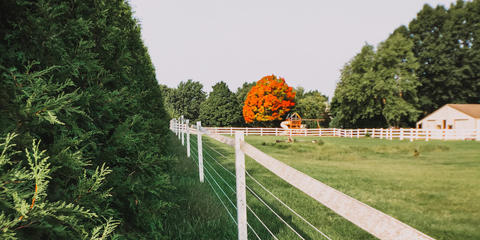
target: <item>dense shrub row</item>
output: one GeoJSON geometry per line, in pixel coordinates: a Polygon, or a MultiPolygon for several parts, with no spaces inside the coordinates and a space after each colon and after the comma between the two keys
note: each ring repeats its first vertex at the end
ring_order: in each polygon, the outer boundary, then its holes
{"type": "Polygon", "coordinates": [[[171,187],[169,176],[172,160],[165,156],[167,149],[168,120],[162,105],[162,98],[148,52],[141,40],[139,24],[132,18],[131,7],[123,0],[95,0],[73,1],[49,0],[1,0],[0,5],[0,138],[0,239],[103,239],[109,235],[124,239],[161,239],[162,220],[170,203],[164,197],[171,187]]]}

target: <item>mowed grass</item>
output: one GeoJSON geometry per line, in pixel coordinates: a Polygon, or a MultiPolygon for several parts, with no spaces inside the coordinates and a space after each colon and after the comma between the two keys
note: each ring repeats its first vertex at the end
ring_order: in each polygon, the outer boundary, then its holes
{"type": "MultiPolygon", "coordinates": [[[[394,140],[304,137],[297,137],[295,143],[276,143],[276,140],[285,140],[285,137],[271,137],[247,136],[246,141],[273,157],[344,193],[396,218],[436,239],[480,239],[480,142],[466,141],[418,141],[414,142],[394,140]],[[318,139],[318,143],[311,142],[318,139]]],[[[246,158],[246,167],[249,172],[275,194],[314,225],[333,239],[376,239],[274,175],[251,159],[246,158]]],[[[204,138],[204,157],[209,164],[206,169],[214,168],[235,188],[234,179],[210,159],[214,158],[234,173],[234,152],[232,148],[208,138],[204,138]]],[[[321,235],[300,220],[247,177],[247,184],[299,233],[306,239],[323,239],[321,235]]],[[[247,192],[247,201],[249,205],[279,239],[299,239],[295,234],[251,194],[247,192]]],[[[273,239],[258,220],[250,213],[248,218],[251,225],[259,234],[262,239],[273,239]]],[[[229,193],[229,197],[235,202],[234,193],[229,193]]],[[[220,180],[217,180],[222,188],[227,189],[220,180]]],[[[256,239],[250,230],[249,238],[256,239]]]]}

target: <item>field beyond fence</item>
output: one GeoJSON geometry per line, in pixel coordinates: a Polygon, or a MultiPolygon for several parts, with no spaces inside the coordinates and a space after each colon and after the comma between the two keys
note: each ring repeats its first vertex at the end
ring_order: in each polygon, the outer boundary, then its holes
{"type": "MultiPolygon", "coordinates": [[[[480,192],[469,189],[478,184],[479,153],[478,142],[439,142],[381,141],[369,136],[369,130],[355,130],[334,129],[334,137],[336,132],[349,133],[341,138],[319,138],[318,135],[327,136],[330,129],[321,129],[312,137],[307,129],[302,133],[262,128],[250,131],[244,142],[242,132],[235,128],[202,128],[200,124],[191,127],[187,121],[172,120],[171,128],[187,148],[187,154],[197,164],[201,183],[205,180],[222,203],[238,230],[239,240],[248,237],[260,239],[369,239],[374,236],[380,239],[433,239],[430,235],[438,239],[476,239],[475,228],[478,214],[476,200],[480,192]],[[297,136],[294,144],[284,142],[287,136],[297,136]],[[352,178],[351,173],[362,172],[358,179],[352,178]],[[343,176],[348,177],[340,182],[330,181],[343,176]],[[221,135],[236,134],[236,140],[221,135]],[[284,195],[280,189],[297,192],[284,195]],[[341,168],[345,164],[349,167],[346,175],[341,168]],[[371,234],[366,236],[359,228],[371,234]],[[273,223],[278,219],[282,224],[273,223]],[[262,196],[259,192],[268,193],[262,196]]],[[[388,132],[380,131],[380,137],[393,140],[394,131],[390,128],[388,132]]],[[[405,139],[413,134],[402,129],[398,139],[405,139]]]]}

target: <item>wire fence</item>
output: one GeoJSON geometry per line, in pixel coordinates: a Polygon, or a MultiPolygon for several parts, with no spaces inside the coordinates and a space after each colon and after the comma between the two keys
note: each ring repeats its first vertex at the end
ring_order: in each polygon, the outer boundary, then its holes
{"type": "Polygon", "coordinates": [[[332,239],[330,235],[341,236],[341,233],[326,232],[323,227],[313,223],[302,212],[294,209],[291,204],[274,193],[275,186],[269,186],[262,181],[245,167],[245,158],[241,157],[244,153],[266,169],[295,188],[301,191],[339,215],[378,238],[399,240],[410,239],[431,240],[432,238],[390,216],[383,213],[326,185],[286,165],[244,142],[242,133],[238,131],[235,141],[217,134],[212,133],[201,127],[198,121],[196,129],[189,126],[187,120],[171,120],[171,130],[177,134],[183,145],[187,144],[188,154],[199,168],[200,181],[206,181],[226,211],[233,224],[237,226],[239,239],[244,240],[249,236],[259,239],[276,239],[280,236],[288,236],[288,239],[332,239]],[[235,147],[235,157],[230,148],[226,151],[217,144],[213,144],[213,140],[235,147]],[[191,132],[196,134],[197,138],[189,136],[191,132]],[[202,135],[210,137],[204,141],[202,135]],[[249,198],[244,198],[247,192],[249,198]],[[246,212],[242,218],[242,211],[246,212]]]}
{"type": "MultiPolygon", "coordinates": [[[[226,205],[222,197],[230,203],[232,209],[237,209],[232,199],[236,196],[227,193],[229,192],[235,194],[236,192],[234,186],[236,177],[234,173],[222,164],[220,158],[232,162],[234,161],[233,157],[221,153],[210,143],[203,141],[203,151],[206,157],[204,158],[206,177],[207,182],[215,193],[215,194],[221,202],[229,216],[235,224],[237,224],[230,209],[226,205]],[[211,180],[216,186],[217,187],[212,186],[211,180]],[[220,192],[222,196],[221,198],[219,192],[220,192]]],[[[273,193],[258,180],[253,177],[251,173],[245,170],[249,179],[271,196],[295,216],[305,223],[314,230],[326,239],[331,240],[328,236],[299,214],[273,193]]],[[[261,195],[252,188],[248,183],[245,187],[246,187],[249,193],[274,215],[277,217],[278,221],[289,229],[300,239],[306,239],[291,224],[268,204],[261,195]]],[[[248,203],[247,205],[247,209],[270,236],[274,239],[278,239],[273,232],[263,220],[258,215],[248,203]]],[[[198,167],[198,155],[197,150],[193,150],[192,154],[194,162],[198,167]]],[[[249,223],[248,226],[257,239],[262,239],[249,223]]],[[[190,144],[195,146],[197,142],[194,137],[190,144]]]]}

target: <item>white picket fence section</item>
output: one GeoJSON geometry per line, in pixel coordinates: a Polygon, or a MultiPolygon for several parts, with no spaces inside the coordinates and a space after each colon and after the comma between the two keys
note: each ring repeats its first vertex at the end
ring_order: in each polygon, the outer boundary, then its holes
{"type": "Polygon", "coordinates": [[[395,129],[393,128],[374,128],[352,129],[328,128],[298,129],[266,128],[252,128],[230,127],[204,127],[210,132],[214,134],[227,135],[233,136],[236,131],[242,131],[247,136],[251,135],[262,136],[313,136],[336,137],[358,138],[368,136],[372,138],[386,139],[390,140],[394,139],[415,141],[413,140],[424,140],[428,141],[432,139],[441,140],[475,140],[480,141],[480,129],[426,129],[404,128],[395,129]]]}
{"type": "MultiPolygon", "coordinates": [[[[200,179],[203,183],[204,165],[203,159],[202,139],[201,135],[206,135],[218,141],[231,146],[235,149],[235,174],[229,173],[236,177],[236,203],[237,217],[236,221],[218,195],[217,196],[238,228],[238,240],[247,240],[247,228],[252,230],[257,239],[261,239],[248,223],[247,218],[247,210],[252,211],[246,202],[245,189],[251,190],[245,182],[245,173],[253,178],[245,168],[245,154],[276,175],[296,188],[351,222],[379,239],[386,240],[432,240],[434,239],[408,225],[337,190],[301,172],[266,154],[244,141],[243,136],[247,134],[246,128],[202,128],[199,121],[195,127],[189,126],[183,118],[170,120],[170,129],[182,140],[187,133],[186,139],[190,139],[190,133],[195,133],[198,137],[197,144],[198,150],[197,154],[200,179]],[[235,135],[235,140],[222,135],[226,134],[235,135]]],[[[321,136],[327,136],[358,137],[362,136],[361,130],[327,129],[313,129],[317,131],[304,130],[303,136],[321,136]]],[[[260,128],[253,130],[249,127],[249,135],[272,135],[291,134],[297,136],[302,134],[298,132],[287,132],[272,128],[268,129],[260,128]]],[[[399,133],[390,130],[385,132],[380,132],[381,137],[389,139],[405,137],[405,130],[399,133]]],[[[298,216],[318,232],[326,239],[331,239],[301,216],[298,216]]],[[[301,235],[288,225],[300,239],[304,239],[301,235]]],[[[277,239],[263,222],[263,226],[269,231],[273,238],[277,239]]],[[[191,149],[189,140],[187,142],[187,149],[191,149]]],[[[206,178],[212,189],[217,194],[212,185],[206,178]]],[[[369,132],[364,129],[363,136],[369,132]]],[[[253,212],[254,216],[261,221],[259,217],[253,212]]],[[[409,137],[413,132],[407,132],[409,137]]],[[[219,186],[215,179],[211,179],[219,186]]],[[[415,131],[418,137],[419,131],[415,131]]],[[[428,132],[425,138],[429,137],[428,132]]],[[[293,210],[285,206],[298,215],[293,210]]]]}

